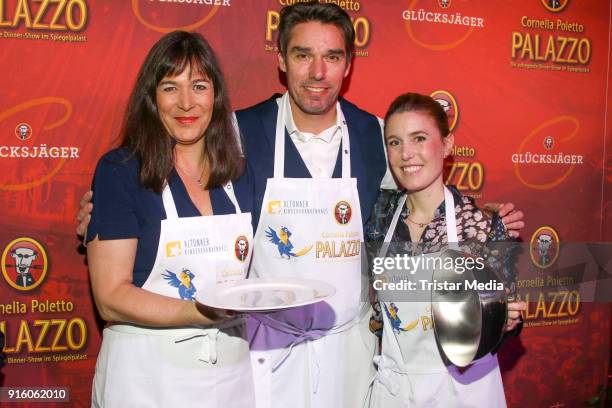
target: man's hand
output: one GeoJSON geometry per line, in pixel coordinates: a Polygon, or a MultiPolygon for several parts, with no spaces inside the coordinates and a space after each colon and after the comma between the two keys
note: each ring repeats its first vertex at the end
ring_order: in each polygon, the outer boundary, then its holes
{"type": "Polygon", "coordinates": [[[508,230],[511,237],[518,238],[520,235],[520,231],[526,224],[522,221],[524,217],[523,212],[519,210],[515,210],[515,206],[511,203],[507,203],[499,204],[485,204],[485,207],[497,212],[502,219],[502,221],[508,230]]]}
{"type": "Polygon", "coordinates": [[[91,201],[94,193],[90,190],[84,194],[80,201],[80,208],[76,218],[78,222],[76,230],[77,235],[82,236],[86,236],[87,228],[91,219],[91,213],[93,209],[93,205],[91,201]]]}
{"type": "Polygon", "coordinates": [[[505,329],[508,332],[514,330],[521,321],[521,312],[525,311],[527,307],[526,303],[522,301],[517,302],[517,301],[508,302],[507,317],[505,329]]]}

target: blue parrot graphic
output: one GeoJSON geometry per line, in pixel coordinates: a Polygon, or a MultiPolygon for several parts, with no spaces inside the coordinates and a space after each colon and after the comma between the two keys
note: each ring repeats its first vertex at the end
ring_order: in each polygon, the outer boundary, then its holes
{"type": "Polygon", "coordinates": [[[288,228],[284,226],[280,228],[278,235],[270,226],[265,232],[267,237],[271,243],[277,245],[279,253],[282,259],[285,255],[289,260],[292,257],[299,257],[309,252],[312,247],[312,245],[304,247],[304,248],[296,253],[292,252],[294,247],[289,239],[292,234],[288,228]]]}
{"type": "Polygon", "coordinates": [[[399,310],[394,303],[390,303],[388,308],[386,304],[384,308],[387,316],[391,322],[392,328],[395,333],[399,333],[403,331],[408,331],[413,329],[417,325],[419,320],[418,318],[414,321],[402,327],[402,322],[398,315],[399,310]]]}
{"type": "Polygon", "coordinates": [[[195,300],[194,295],[197,290],[193,284],[193,280],[195,276],[189,269],[184,268],[180,274],[180,278],[174,273],[166,269],[167,274],[162,274],[163,278],[168,281],[168,284],[174,287],[178,288],[179,294],[181,299],[191,300],[195,300]]]}

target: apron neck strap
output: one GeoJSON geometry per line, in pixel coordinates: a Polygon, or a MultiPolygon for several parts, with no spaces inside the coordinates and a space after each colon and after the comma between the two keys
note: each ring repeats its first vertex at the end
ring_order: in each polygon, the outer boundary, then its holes
{"type": "Polygon", "coordinates": [[[223,187],[223,189],[234,206],[235,210],[237,214],[241,214],[242,213],[236,197],[232,182],[228,181],[223,187]]]}
{"type": "MultiPolygon", "coordinates": [[[[454,199],[452,194],[446,186],[444,187],[445,209],[446,224],[448,247],[454,249],[458,249],[458,241],[454,199]]],[[[386,256],[389,244],[395,231],[398,221],[407,199],[407,193],[405,193],[399,200],[394,214],[388,229],[385,235],[384,241],[378,255],[380,257],[386,256]]]]}
{"type": "Polygon", "coordinates": [[[384,243],[390,243],[393,235],[395,231],[399,218],[404,207],[407,199],[407,192],[398,200],[397,207],[384,239],[384,243]]]}
{"type": "MultiPolygon", "coordinates": [[[[292,115],[289,100],[289,94],[286,92],[280,99],[276,122],[274,161],[274,178],[284,178],[285,146],[285,137],[287,118],[292,115]]],[[[350,158],[350,146],[348,128],[339,102],[336,102],[336,109],[338,117],[338,121],[341,125],[341,142],[342,178],[350,178],[350,171],[351,167],[350,158]]]]}
{"type": "MultiPolygon", "coordinates": [[[[179,218],[174,199],[168,182],[166,182],[164,189],[162,193],[162,200],[167,219],[177,219],[179,218]]],[[[223,186],[223,190],[227,195],[230,201],[233,205],[237,214],[242,214],[240,207],[236,198],[232,182],[230,181],[223,186]]]]}
{"type": "Polygon", "coordinates": [[[382,258],[386,256],[388,250],[389,244],[395,231],[399,218],[404,207],[407,199],[407,193],[404,193],[398,201],[396,210],[394,214],[388,229],[385,235],[383,244],[380,249],[378,253],[378,257],[382,258]]]}
{"type": "Polygon", "coordinates": [[[162,193],[162,198],[164,209],[166,213],[166,219],[175,219],[179,218],[175,203],[173,197],[170,187],[169,183],[166,181],[164,189],[162,193]]]}
{"type": "Polygon", "coordinates": [[[339,121],[341,125],[341,135],[342,139],[340,149],[341,149],[342,171],[342,178],[350,178],[351,172],[350,147],[349,133],[347,123],[343,113],[339,102],[337,102],[337,113],[339,121]]]}
{"type": "Polygon", "coordinates": [[[445,201],[445,213],[447,232],[447,240],[449,248],[458,250],[458,241],[456,220],[455,209],[455,205],[453,195],[445,185],[444,189],[445,201]]]}

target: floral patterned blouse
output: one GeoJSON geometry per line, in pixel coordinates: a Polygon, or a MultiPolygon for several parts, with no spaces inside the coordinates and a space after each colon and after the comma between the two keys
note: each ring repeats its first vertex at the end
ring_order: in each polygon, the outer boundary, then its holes
{"type": "MultiPolygon", "coordinates": [[[[507,230],[498,214],[488,210],[478,208],[472,198],[463,195],[453,186],[448,186],[454,198],[458,237],[460,250],[483,257],[492,268],[496,270],[509,289],[511,294],[515,293],[514,251],[510,245],[492,244],[496,242],[511,240],[507,230]]],[[[411,253],[417,255],[437,252],[443,250],[447,244],[445,205],[444,200],[436,210],[433,218],[423,231],[420,241],[416,243],[412,242],[409,229],[405,221],[411,213],[406,206],[402,211],[388,249],[387,256],[398,254],[411,253]]],[[[366,249],[370,260],[377,255],[396,210],[398,203],[404,192],[399,190],[381,190],[369,221],[366,225],[365,233],[366,249]]],[[[370,322],[370,329],[378,334],[382,329],[382,316],[379,308],[375,307],[375,313],[370,322]]]]}

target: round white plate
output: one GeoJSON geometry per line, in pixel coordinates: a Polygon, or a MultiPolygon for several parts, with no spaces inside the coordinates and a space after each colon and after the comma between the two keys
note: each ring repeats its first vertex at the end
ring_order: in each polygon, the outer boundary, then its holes
{"type": "Polygon", "coordinates": [[[196,294],[196,299],[199,303],[211,307],[244,312],[265,312],[293,308],[320,302],[334,295],[336,290],[332,285],[319,280],[287,277],[288,278],[255,278],[219,284],[205,289],[196,294]]]}

